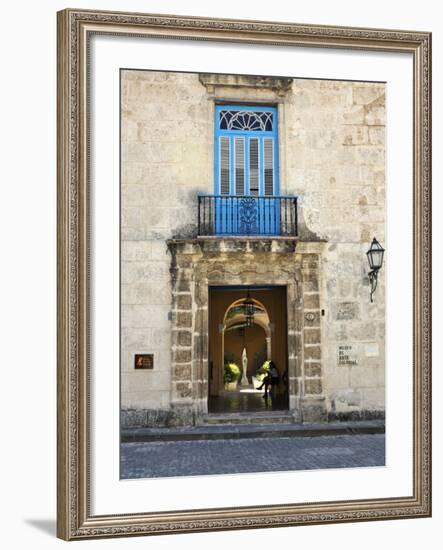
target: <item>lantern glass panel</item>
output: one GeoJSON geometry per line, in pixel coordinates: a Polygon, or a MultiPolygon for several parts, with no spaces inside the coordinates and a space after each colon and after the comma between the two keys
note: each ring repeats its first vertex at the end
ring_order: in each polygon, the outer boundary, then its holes
{"type": "Polygon", "coordinates": [[[383,257],[384,251],[382,250],[375,250],[372,255],[374,267],[376,269],[380,269],[382,265],[383,261],[383,257]]]}

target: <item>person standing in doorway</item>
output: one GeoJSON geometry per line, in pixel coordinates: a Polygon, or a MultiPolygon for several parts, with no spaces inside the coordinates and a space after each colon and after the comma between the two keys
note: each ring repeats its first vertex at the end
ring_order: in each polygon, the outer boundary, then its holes
{"type": "Polygon", "coordinates": [[[271,387],[270,391],[271,397],[274,401],[276,396],[277,388],[278,385],[280,381],[280,377],[279,372],[274,362],[270,360],[270,368],[269,372],[270,380],[270,387],[271,387]]]}

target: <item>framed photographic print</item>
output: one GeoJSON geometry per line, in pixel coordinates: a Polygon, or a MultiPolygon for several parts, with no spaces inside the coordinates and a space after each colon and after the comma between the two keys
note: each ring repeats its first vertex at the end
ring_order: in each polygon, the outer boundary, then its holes
{"type": "Polygon", "coordinates": [[[430,394],[430,43],[430,33],[76,10],[58,13],[58,278],[58,536],[69,539],[421,517],[431,515],[430,394]]]}

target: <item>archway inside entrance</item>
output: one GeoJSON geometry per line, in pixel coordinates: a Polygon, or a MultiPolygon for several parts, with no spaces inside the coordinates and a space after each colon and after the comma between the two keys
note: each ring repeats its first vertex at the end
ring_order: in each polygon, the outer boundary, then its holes
{"type": "Polygon", "coordinates": [[[266,308],[257,300],[249,297],[236,301],[227,308],[224,318],[223,329],[223,342],[224,364],[235,364],[239,366],[241,375],[237,383],[242,387],[252,386],[265,362],[271,359],[271,352],[272,340],[270,319],[266,308]]]}
{"type": "MultiPolygon", "coordinates": [[[[210,393],[208,407],[210,413],[249,413],[288,409],[288,400],[286,362],[279,361],[279,381],[273,391],[265,392],[266,387],[263,383],[270,369],[270,363],[273,359],[273,342],[275,335],[275,323],[271,321],[266,305],[253,294],[260,295],[260,292],[249,288],[237,289],[237,294],[241,291],[242,297],[231,302],[226,306],[226,300],[222,300],[225,306],[218,328],[220,345],[214,346],[218,351],[212,363],[212,375],[210,381],[210,393]]],[[[226,299],[232,298],[233,290],[226,289],[226,299]]],[[[269,288],[261,291],[266,297],[273,290],[269,288]]],[[[281,317],[277,324],[280,328],[282,321],[281,317]]],[[[278,314],[285,317],[283,311],[278,314]]],[[[213,314],[212,321],[216,320],[213,314]]],[[[279,335],[277,342],[281,339],[279,335]]]]}

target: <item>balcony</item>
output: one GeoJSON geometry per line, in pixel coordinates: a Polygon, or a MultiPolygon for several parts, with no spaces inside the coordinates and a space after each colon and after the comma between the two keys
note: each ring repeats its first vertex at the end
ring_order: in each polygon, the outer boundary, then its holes
{"type": "Polygon", "coordinates": [[[297,209],[297,197],[271,196],[217,195],[198,196],[198,236],[267,236],[294,237],[298,236],[297,209]]]}

